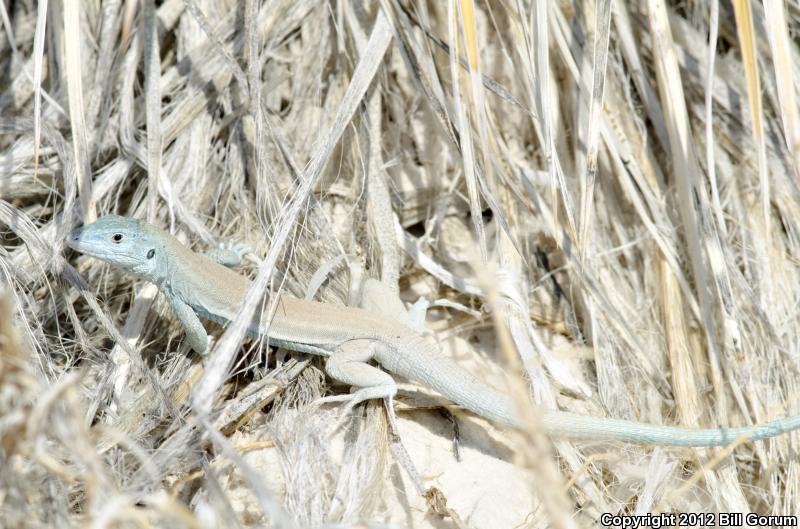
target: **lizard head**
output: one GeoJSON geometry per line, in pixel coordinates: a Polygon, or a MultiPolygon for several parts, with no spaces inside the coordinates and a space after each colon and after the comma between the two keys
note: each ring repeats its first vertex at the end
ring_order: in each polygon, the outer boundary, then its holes
{"type": "Polygon", "coordinates": [[[66,244],[75,250],[108,263],[127,272],[150,280],[154,279],[158,268],[163,246],[159,241],[157,231],[151,225],[135,219],[114,215],[106,215],[92,223],[72,231],[67,238],[66,244]]]}

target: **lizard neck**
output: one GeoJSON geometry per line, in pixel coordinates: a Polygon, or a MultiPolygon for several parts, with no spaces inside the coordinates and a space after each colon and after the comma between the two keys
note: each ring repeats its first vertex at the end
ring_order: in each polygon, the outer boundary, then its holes
{"type": "Polygon", "coordinates": [[[224,266],[201,254],[194,253],[176,240],[165,248],[167,256],[166,264],[160,271],[161,276],[154,282],[167,294],[176,297],[190,306],[207,319],[224,323],[236,314],[244,299],[249,284],[249,280],[224,266]]]}

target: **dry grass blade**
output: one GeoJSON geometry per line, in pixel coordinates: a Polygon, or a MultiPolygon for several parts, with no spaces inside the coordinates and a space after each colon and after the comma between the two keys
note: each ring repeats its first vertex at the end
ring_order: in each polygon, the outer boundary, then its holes
{"type": "Polygon", "coordinates": [[[586,141],[585,168],[579,166],[580,175],[582,179],[581,192],[582,197],[580,215],[581,222],[580,237],[578,241],[578,250],[582,258],[585,254],[588,242],[588,233],[597,169],[597,161],[600,124],[599,114],[603,111],[606,68],[610,35],[611,11],[611,0],[597,0],[595,7],[596,16],[595,25],[592,84],[587,124],[586,141]]]}
{"type": "Polygon", "coordinates": [[[96,218],[95,204],[92,200],[92,184],[88,150],[82,77],[81,42],[80,3],[76,0],[65,0],[63,8],[65,33],[73,33],[76,37],[65,39],[65,72],[67,81],[74,164],[83,219],[85,223],[93,222],[96,218]]]}
{"type": "MultiPolygon", "coordinates": [[[[448,5],[448,36],[453,45],[450,50],[449,58],[451,81],[451,85],[459,135],[459,146],[463,157],[464,177],[467,187],[472,224],[476,232],[476,237],[481,253],[481,261],[487,261],[488,253],[479,192],[477,165],[474,155],[474,148],[472,136],[472,126],[469,119],[461,88],[459,61],[461,34],[459,30],[459,19],[456,8],[456,0],[452,0],[448,5]]],[[[469,43],[470,30],[465,30],[463,34],[469,48],[474,45],[469,43]]]]}
{"type": "Polygon", "coordinates": [[[711,189],[712,204],[718,227],[723,235],[727,235],[727,228],[720,201],[718,181],[716,175],[716,164],[714,152],[713,107],[713,86],[715,74],[714,69],[718,36],[719,18],[719,0],[710,0],[711,10],[709,18],[709,29],[706,82],[705,89],[705,103],[706,113],[705,117],[706,145],[706,168],[711,189]]]}
{"type": "Polygon", "coordinates": [[[692,148],[691,130],[681,80],[665,6],[661,2],[653,1],[650,5],[650,20],[655,47],[662,51],[656,57],[659,90],[664,108],[671,148],[674,173],[677,181],[679,197],[678,203],[681,217],[684,224],[690,259],[697,282],[696,286],[703,314],[703,321],[708,342],[708,352],[721,418],[727,417],[722,388],[722,371],[716,334],[713,327],[710,294],[707,288],[707,273],[703,251],[703,235],[700,230],[697,208],[703,206],[699,200],[703,195],[699,187],[700,181],[699,171],[692,148]]]}
{"type": "Polygon", "coordinates": [[[766,23],[770,30],[766,32],[771,49],[781,111],[781,118],[788,149],[791,157],[796,178],[800,178],[800,119],[798,119],[798,111],[792,63],[792,47],[787,30],[788,26],[783,3],[776,0],[766,0],[764,10],[767,17],[766,23]]]}
{"type": "Polygon", "coordinates": [[[248,89],[248,84],[244,73],[241,68],[225,48],[219,37],[211,27],[208,19],[205,14],[201,11],[194,0],[184,0],[188,10],[197,21],[204,32],[214,44],[216,51],[224,57],[226,63],[233,73],[242,89],[247,96],[248,89]]]}
{"type": "Polygon", "coordinates": [[[154,0],[144,0],[142,22],[143,26],[145,86],[146,108],[148,189],[148,220],[153,222],[157,217],[158,192],[161,179],[162,161],[161,100],[162,96],[161,81],[161,66],[159,46],[154,0]]]}
{"type": "Polygon", "coordinates": [[[34,88],[34,107],[33,111],[34,125],[34,173],[38,170],[41,130],[41,97],[42,67],[44,52],[44,44],[47,16],[48,0],[44,0],[37,5],[37,16],[33,55],[34,59],[33,84],[34,88]]]}
{"type": "Polygon", "coordinates": [[[761,86],[751,6],[749,0],[736,0],[732,2],[737,23],[737,30],[746,80],[749,108],[752,119],[752,133],[758,154],[758,166],[761,188],[761,202],[764,218],[765,232],[769,235],[770,216],[768,211],[770,199],[770,186],[766,163],[766,148],[764,136],[763,115],[761,96],[761,86]]]}

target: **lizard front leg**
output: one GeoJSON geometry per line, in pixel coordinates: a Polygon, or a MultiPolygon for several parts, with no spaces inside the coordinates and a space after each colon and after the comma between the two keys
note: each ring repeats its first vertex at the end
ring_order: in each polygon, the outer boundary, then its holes
{"type": "Polygon", "coordinates": [[[396,419],[393,404],[393,399],[397,392],[397,386],[393,378],[387,373],[367,363],[373,358],[376,348],[384,345],[379,342],[366,339],[355,339],[342,343],[327,359],[325,369],[328,374],[336,380],[357,388],[351,395],[328,397],[319,401],[326,402],[349,400],[345,410],[346,414],[359,403],[369,399],[382,398],[386,403],[390,426],[393,432],[397,434],[396,419]]]}
{"type": "Polygon", "coordinates": [[[204,326],[192,308],[187,304],[173,295],[166,295],[167,298],[173,310],[181,323],[189,343],[193,350],[202,355],[206,353],[209,345],[209,337],[204,326]]]}
{"type": "Polygon", "coordinates": [[[209,249],[203,254],[207,257],[220,264],[229,268],[234,268],[240,266],[243,261],[246,254],[250,251],[249,247],[243,244],[233,244],[209,249]]]}

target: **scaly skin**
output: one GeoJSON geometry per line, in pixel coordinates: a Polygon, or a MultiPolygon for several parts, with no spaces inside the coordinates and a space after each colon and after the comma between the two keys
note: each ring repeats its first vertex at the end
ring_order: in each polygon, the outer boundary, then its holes
{"type": "MultiPolygon", "coordinates": [[[[391,400],[397,390],[394,382],[386,373],[366,363],[373,358],[388,371],[427,385],[452,401],[488,419],[510,426],[519,425],[513,402],[509,397],[489,387],[439,353],[437,346],[409,328],[367,310],[341,307],[281,295],[271,321],[262,326],[260,314],[254,318],[249,330],[252,336],[267,335],[271,345],[327,357],[326,369],[333,378],[360,388],[354,395],[351,405],[369,398],[386,398],[392,420],[391,400]]],[[[101,260],[157,285],[170,302],[186,331],[189,342],[196,351],[206,353],[208,338],[198,316],[224,325],[234,317],[250,286],[249,280],[207,257],[191,251],[169,234],[147,223],[126,217],[108,215],[85,227],[73,231],[67,242],[73,249],[101,260]]],[[[542,425],[546,433],[559,436],[628,441],[636,443],[683,446],[716,446],[729,444],[741,436],[753,441],[769,438],[800,428],[800,415],[750,427],[718,429],[691,429],[580,415],[557,411],[549,411],[542,414],[542,425]]]]}

